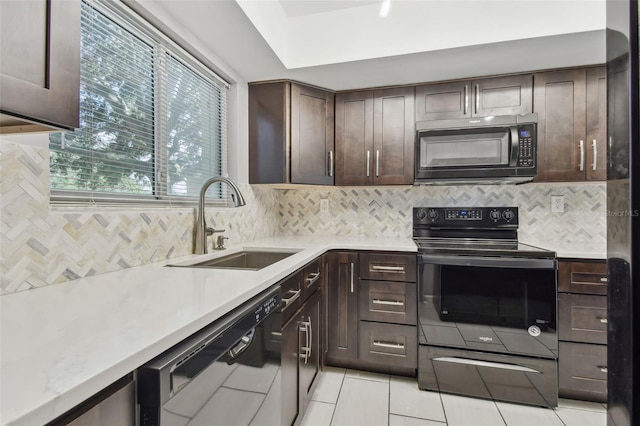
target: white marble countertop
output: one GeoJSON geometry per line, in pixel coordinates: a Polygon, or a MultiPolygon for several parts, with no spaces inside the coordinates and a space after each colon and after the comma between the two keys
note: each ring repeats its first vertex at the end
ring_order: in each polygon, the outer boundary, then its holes
{"type": "Polygon", "coordinates": [[[204,259],[226,255],[243,249],[257,247],[301,250],[295,254],[275,264],[257,271],[186,268],[164,268],[165,264],[194,259],[194,255],[166,262],[138,267],[3,296],[0,300],[1,331],[0,386],[0,425],[40,425],[52,420],[115,381],[272,285],[328,250],[335,249],[402,251],[415,252],[417,248],[411,239],[332,237],[323,238],[313,237],[277,237],[229,247],[226,251],[197,257],[204,259]]]}

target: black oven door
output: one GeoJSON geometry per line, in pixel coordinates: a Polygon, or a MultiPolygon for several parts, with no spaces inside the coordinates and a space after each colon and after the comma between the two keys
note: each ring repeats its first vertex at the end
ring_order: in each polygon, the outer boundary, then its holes
{"type": "Polygon", "coordinates": [[[420,255],[419,270],[419,289],[420,293],[419,312],[422,332],[420,338],[420,344],[462,349],[468,349],[516,355],[532,356],[551,359],[557,359],[557,341],[556,320],[557,316],[556,287],[557,263],[555,259],[540,259],[536,258],[429,255],[420,255]]]}

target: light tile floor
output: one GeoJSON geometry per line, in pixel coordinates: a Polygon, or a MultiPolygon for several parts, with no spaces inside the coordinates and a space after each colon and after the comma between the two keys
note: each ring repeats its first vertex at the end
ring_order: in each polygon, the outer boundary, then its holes
{"type": "Polygon", "coordinates": [[[326,367],[322,374],[308,410],[302,422],[302,426],[373,426],[377,425],[390,426],[479,426],[483,425],[492,426],[500,425],[515,426],[591,426],[606,426],[606,409],[603,404],[561,399],[557,409],[551,409],[498,402],[419,390],[416,379],[406,378],[331,367],[326,367]]]}

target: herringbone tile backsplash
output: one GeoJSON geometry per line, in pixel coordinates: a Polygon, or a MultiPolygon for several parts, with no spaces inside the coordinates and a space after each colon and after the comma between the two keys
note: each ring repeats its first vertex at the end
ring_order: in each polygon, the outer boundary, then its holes
{"type": "Polygon", "coordinates": [[[434,206],[438,207],[511,206],[519,207],[520,219],[519,237],[522,241],[547,243],[551,241],[584,243],[591,242],[604,246],[606,242],[606,183],[552,184],[537,184],[531,183],[517,186],[506,185],[448,186],[421,186],[397,188],[379,187],[308,188],[283,191],[279,205],[282,234],[309,235],[336,234],[361,236],[410,237],[412,224],[411,208],[418,206],[434,206]],[[561,213],[551,213],[550,203],[552,195],[563,195],[565,199],[565,211],[561,213]],[[329,212],[321,212],[320,199],[328,199],[329,212]]]}
{"type": "MultiPolygon", "coordinates": [[[[465,206],[506,205],[520,207],[520,237],[530,242],[568,241],[606,245],[606,187],[604,183],[589,184],[558,185],[530,184],[519,186],[396,187],[302,187],[298,189],[278,190],[263,186],[240,185],[248,205],[239,209],[208,209],[207,221],[210,226],[225,228],[230,245],[277,235],[335,235],[411,237],[411,209],[415,206],[465,206]],[[565,213],[550,212],[550,195],[565,195],[565,213]],[[328,199],[328,212],[320,212],[321,199],[328,199]]],[[[182,256],[191,252],[195,213],[193,208],[119,210],[102,208],[73,209],[53,208],[49,205],[48,149],[4,141],[0,145],[0,201],[1,271],[0,294],[10,293],[182,256]]]]}

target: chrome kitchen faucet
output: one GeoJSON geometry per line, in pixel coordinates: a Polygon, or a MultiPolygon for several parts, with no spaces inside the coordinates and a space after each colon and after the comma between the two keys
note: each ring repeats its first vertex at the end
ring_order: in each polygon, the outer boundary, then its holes
{"type": "Polygon", "coordinates": [[[235,207],[247,205],[239,189],[235,183],[228,178],[219,176],[211,178],[204,183],[200,191],[199,198],[198,211],[194,233],[194,254],[208,254],[206,240],[207,236],[211,236],[215,231],[212,227],[207,227],[204,213],[205,207],[205,194],[207,190],[212,184],[220,182],[225,183],[231,188],[232,192],[231,196],[235,207]]]}

